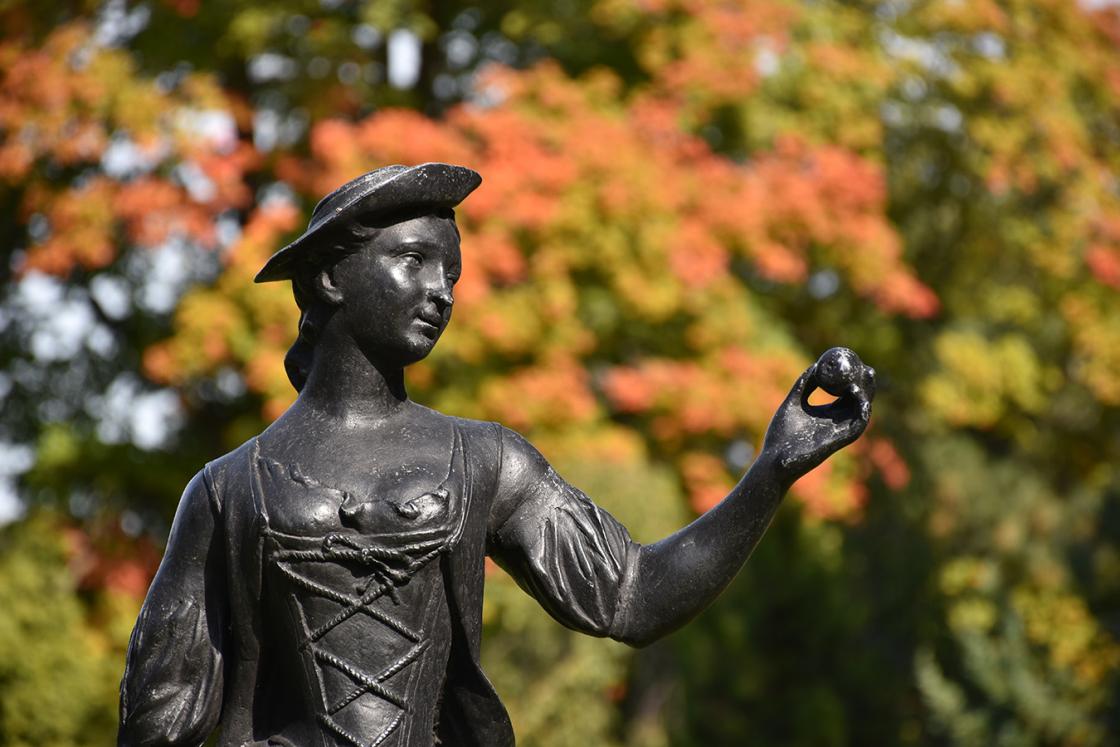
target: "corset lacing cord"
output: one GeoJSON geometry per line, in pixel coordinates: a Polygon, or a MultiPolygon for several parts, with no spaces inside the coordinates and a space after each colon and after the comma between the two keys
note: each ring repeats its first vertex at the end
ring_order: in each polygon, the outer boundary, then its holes
{"type": "Polygon", "coordinates": [[[335,703],[327,704],[327,712],[318,714],[318,720],[331,731],[356,747],[367,747],[364,743],[331,717],[364,694],[369,693],[398,707],[402,710],[368,746],[375,747],[383,743],[402,722],[404,715],[413,711],[406,698],[382,684],[416,660],[428,647],[430,642],[422,638],[422,633],[370,605],[382,596],[389,596],[396,604],[401,604],[395,590],[406,583],[416,572],[449,546],[447,535],[421,530],[411,534],[412,538],[425,538],[394,548],[372,543],[364,544],[354,537],[335,533],[323,538],[321,549],[303,550],[279,549],[270,557],[282,574],[298,586],[343,605],[343,609],[316,629],[309,631],[300,648],[310,650],[318,664],[334,667],[353,681],[356,687],[335,703]],[[343,622],[359,612],[369,615],[413,644],[404,654],[374,677],[338,656],[315,646],[315,642],[343,622]],[[289,567],[290,562],[330,562],[339,560],[357,563],[370,568],[370,578],[357,586],[359,597],[355,598],[299,574],[289,567]]]}

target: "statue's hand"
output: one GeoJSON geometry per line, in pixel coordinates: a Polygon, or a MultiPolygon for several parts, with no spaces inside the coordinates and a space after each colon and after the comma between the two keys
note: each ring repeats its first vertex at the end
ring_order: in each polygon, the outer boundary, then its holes
{"type": "Polygon", "coordinates": [[[781,479],[790,484],[825,460],[828,456],[856,440],[866,428],[869,421],[875,389],[875,370],[863,364],[854,352],[846,348],[831,348],[799,378],[773,418],[768,428],[761,456],[775,466],[781,479]],[[825,405],[811,405],[808,401],[810,394],[819,387],[838,399],[825,405]]]}

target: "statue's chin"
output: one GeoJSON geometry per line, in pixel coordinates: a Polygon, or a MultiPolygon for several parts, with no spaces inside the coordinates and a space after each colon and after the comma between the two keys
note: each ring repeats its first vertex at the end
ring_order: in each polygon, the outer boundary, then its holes
{"type": "Polygon", "coordinates": [[[365,327],[355,324],[347,328],[350,333],[350,343],[356,346],[366,359],[384,366],[404,367],[423,360],[430,354],[443,334],[446,324],[433,324],[417,319],[399,326],[385,327],[369,324],[365,327]]]}
{"type": "Polygon", "coordinates": [[[421,361],[431,353],[439,339],[440,334],[438,333],[433,337],[418,335],[407,340],[406,344],[397,349],[392,357],[402,367],[408,366],[421,361]]]}

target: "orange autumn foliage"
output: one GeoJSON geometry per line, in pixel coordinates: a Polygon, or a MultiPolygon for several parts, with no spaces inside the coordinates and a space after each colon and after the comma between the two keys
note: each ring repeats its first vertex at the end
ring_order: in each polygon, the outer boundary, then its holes
{"type": "Polygon", "coordinates": [[[44,218],[47,229],[28,246],[19,268],[66,276],[73,268],[98,269],[109,265],[119,253],[122,242],[153,247],[175,237],[214,247],[214,221],[222,211],[246,205],[251,196],[243,178],[259,161],[249,145],[211,137],[189,115],[226,108],[225,99],[211,82],[199,76],[173,92],[163,92],[154,80],[135,75],[132,62],[125,53],[94,44],[89,27],[76,22],[56,29],[37,49],[16,35],[0,43],[0,181],[25,186],[22,212],[27,220],[36,215],[44,218]],[[100,166],[114,138],[123,136],[134,147],[125,171],[118,173],[102,169],[100,174],[68,183],[50,175],[65,169],[93,169],[100,166]],[[176,173],[193,168],[205,180],[207,194],[191,194],[176,173]]]}
{"type": "MultiPolygon", "coordinates": [[[[801,283],[812,266],[824,261],[846,277],[855,291],[887,313],[926,318],[937,310],[937,300],[904,263],[896,235],[884,215],[885,191],[880,167],[856,154],[791,136],[747,164],[732,163],[661,115],[656,100],[638,96],[632,105],[616,97],[617,83],[597,72],[585,82],[572,82],[554,65],[544,64],[525,72],[492,68],[481,86],[498,104],[463,104],[440,123],[406,110],[386,110],[359,121],[328,120],[312,127],[308,159],[282,158],[277,166],[287,180],[311,198],[379,164],[443,159],[469,165],[484,175],[483,186],[458,210],[464,242],[464,274],[457,292],[460,312],[420,386],[465,414],[500,420],[516,428],[572,431],[614,416],[641,416],[660,450],[743,435],[759,439],[771,414],[807,360],[788,349],[751,353],[761,330],[726,328],[719,343],[694,357],[683,356],[719,307],[738,308],[741,289],[734,265],[743,261],[770,282],[801,283]],[[673,321],[685,336],[666,337],[633,360],[614,358],[602,335],[625,336],[673,321]],[[587,314],[599,293],[610,299],[613,320],[603,329],[588,328],[587,314]],[[489,368],[486,379],[465,392],[454,376],[458,361],[489,368]]],[[[250,220],[216,291],[200,291],[181,305],[177,338],[153,349],[147,360],[150,375],[174,382],[232,363],[245,367],[248,387],[265,395],[271,415],[288,400],[279,363],[295,328],[277,325],[285,292],[237,290],[290,226],[287,220],[266,230],[259,210],[250,220]],[[237,340],[263,326],[276,330],[245,354],[237,340]]],[[[836,497],[820,504],[819,513],[849,511],[836,497]]],[[[685,481],[701,492],[725,481],[685,481]]]]}

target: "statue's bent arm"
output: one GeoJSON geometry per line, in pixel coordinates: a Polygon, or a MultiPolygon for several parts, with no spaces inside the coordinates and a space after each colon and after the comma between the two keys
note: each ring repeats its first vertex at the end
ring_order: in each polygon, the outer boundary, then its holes
{"type": "Polygon", "coordinates": [[[790,484],[832,453],[855,440],[867,426],[874,389],[874,372],[859,365],[861,385],[829,406],[808,405],[808,394],[814,387],[815,365],[801,376],[772,421],[758,459],[722,502],[676,533],[651,545],[638,545],[616,520],[556,475],[538,450],[515,433],[504,431],[498,492],[492,515],[490,554],[562,624],[593,635],[608,636],[634,646],[646,645],[679,628],[708,606],[734,577],[762,537],[790,484]]]}
{"type": "Polygon", "coordinates": [[[130,747],[154,745],[196,746],[204,743],[220,719],[223,696],[223,652],[229,628],[224,542],[218,521],[219,508],[201,471],[187,486],[176,513],[163,561],[151,586],[130,641],[126,669],[121,687],[121,723],[117,744],[130,747]]]}

